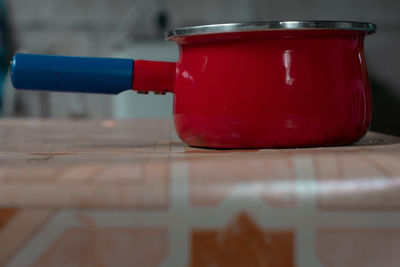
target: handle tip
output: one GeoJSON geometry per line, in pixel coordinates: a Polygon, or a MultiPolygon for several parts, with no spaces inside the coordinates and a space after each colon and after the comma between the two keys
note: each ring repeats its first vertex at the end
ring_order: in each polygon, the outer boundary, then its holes
{"type": "Polygon", "coordinates": [[[18,86],[17,79],[15,77],[16,68],[17,60],[17,55],[19,54],[15,54],[10,62],[10,70],[11,82],[14,88],[19,89],[18,86]]]}

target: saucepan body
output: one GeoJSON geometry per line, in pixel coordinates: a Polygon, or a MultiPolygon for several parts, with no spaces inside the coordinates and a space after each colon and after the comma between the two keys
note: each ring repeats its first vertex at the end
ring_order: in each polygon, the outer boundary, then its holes
{"type": "MultiPolygon", "coordinates": [[[[263,22],[255,23],[210,25],[176,29],[168,33],[168,39],[177,43],[180,49],[179,61],[175,63],[154,62],[137,60],[132,63],[132,71],[130,82],[133,89],[142,92],[154,91],[158,93],[170,92],[174,94],[174,121],[177,133],[184,142],[193,146],[215,148],[278,148],[343,145],[356,142],[367,132],[371,119],[371,102],[369,81],[363,46],[364,36],[375,31],[375,25],[369,23],[298,21],[296,22],[263,22]]],[[[16,88],[29,89],[40,89],[32,85],[34,78],[24,79],[23,72],[14,66],[14,84],[16,88]]],[[[54,90],[63,86],[58,79],[56,84],[40,86],[54,90]]],[[[119,78],[128,76],[129,72],[119,78]]],[[[32,69],[26,68],[25,73],[32,69]]]]}

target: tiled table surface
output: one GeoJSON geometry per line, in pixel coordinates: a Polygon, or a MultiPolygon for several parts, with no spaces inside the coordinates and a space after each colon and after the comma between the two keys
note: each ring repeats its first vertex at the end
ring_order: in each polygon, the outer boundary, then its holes
{"type": "Polygon", "coordinates": [[[400,138],[370,133],[355,145],[342,147],[295,149],[227,150],[214,150],[193,148],[183,145],[174,132],[172,122],[167,120],[114,121],[22,120],[0,120],[0,266],[300,266],[304,267],[323,266],[400,266],[400,138]]]}

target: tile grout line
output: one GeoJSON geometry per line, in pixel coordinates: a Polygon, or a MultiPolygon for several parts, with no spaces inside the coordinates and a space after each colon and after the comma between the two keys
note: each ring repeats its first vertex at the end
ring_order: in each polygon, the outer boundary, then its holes
{"type": "MultiPolygon", "coordinates": [[[[307,216],[312,216],[315,218],[317,213],[316,206],[316,188],[314,164],[311,156],[302,155],[293,157],[294,168],[296,179],[297,202],[298,204],[297,210],[300,210],[299,218],[303,218],[305,212],[307,216]]],[[[295,244],[296,254],[296,264],[299,266],[310,266],[317,267],[322,266],[316,254],[316,226],[306,223],[302,219],[296,229],[296,240],[295,244]]]]}

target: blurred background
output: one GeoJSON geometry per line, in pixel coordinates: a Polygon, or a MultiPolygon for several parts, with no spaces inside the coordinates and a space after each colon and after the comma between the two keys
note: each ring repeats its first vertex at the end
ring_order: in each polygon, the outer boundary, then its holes
{"type": "Polygon", "coordinates": [[[178,50],[174,43],[170,43],[164,40],[164,32],[170,28],[202,24],[264,20],[342,20],[365,21],[377,24],[379,33],[367,37],[365,44],[373,95],[373,130],[400,135],[400,0],[338,0],[334,1],[320,0],[188,0],[0,0],[0,96],[2,117],[45,117],[68,118],[163,118],[172,116],[172,95],[161,96],[153,95],[139,95],[130,91],[114,96],[90,95],[16,91],[11,87],[8,72],[9,60],[14,52],[84,56],[123,57],[142,59],[174,61],[178,58],[178,50]]]}

